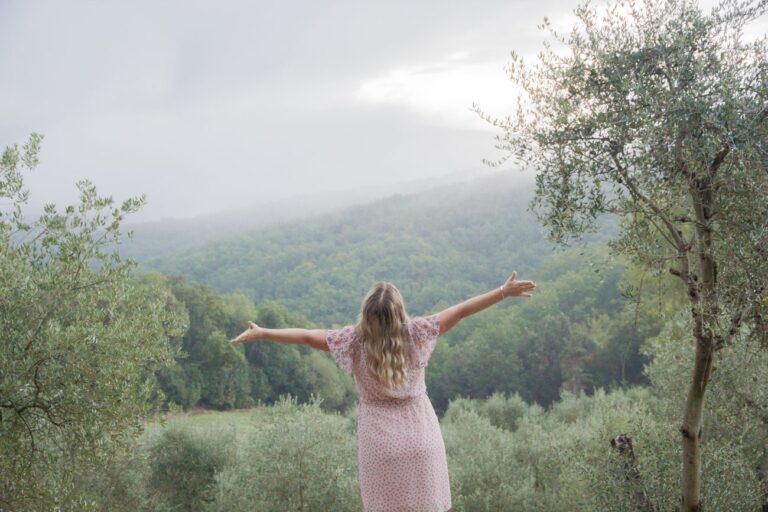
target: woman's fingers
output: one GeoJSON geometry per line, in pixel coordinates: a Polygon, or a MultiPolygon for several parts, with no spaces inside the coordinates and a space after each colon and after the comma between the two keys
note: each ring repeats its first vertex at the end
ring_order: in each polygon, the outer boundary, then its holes
{"type": "Polygon", "coordinates": [[[532,292],[536,286],[533,281],[526,280],[524,281],[518,281],[514,283],[514,284],[520,295],[529,297],[532,296],[532,292]]]}
{"type": "Polygon", "coordinates": [[[536,286],[534,282],[530,280],[526,280],[516,281],[517,274],[515,270],[513,272],[509,279],[508,278],[508,282],[515,282],[513,283],[519,286],[531,286],[531,284],[534,288],[536,286]]]}
{"type": "Polygon", "coordinates": [[[243,332],[235,338],[229,341],[233,344],[241,343],[248,340],[248,337],[252,330],[258,326],[251,321],[248,321],[249,328],[243,332]]]}
{"type": "Polygon", "coordinates": [[[511,275],[505,284],[505,288],[509,286],[510,295],[522,295],[530,297],[531,296],[531,292],[535,289],[536,285],[533,281],[528,280],[516,281],[517,272],[513,271],[511,275]]]}

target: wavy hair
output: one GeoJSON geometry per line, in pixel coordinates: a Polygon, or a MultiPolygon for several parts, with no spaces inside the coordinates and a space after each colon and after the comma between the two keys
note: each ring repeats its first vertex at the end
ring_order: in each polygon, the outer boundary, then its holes
{"type": "Polygon", "coordinates": [[[378,282],[368,293],[362,302],[360,314],[355,327],[356,333],[364,339],[369,373],[381,383],[390,389],[398,388],[406,382],[408,375],[407,367],[411,361],[412,353],[409,349],[410,337],[407,325],[409,320],[401,294],[395,286],[387,282],[378,282]]]}

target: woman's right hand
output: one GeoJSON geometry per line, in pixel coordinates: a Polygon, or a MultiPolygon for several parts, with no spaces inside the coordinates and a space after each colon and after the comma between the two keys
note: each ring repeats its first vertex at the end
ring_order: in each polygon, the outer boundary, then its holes
{"type": "Polygon", "coordinates": [[[526,280],[516,280],[516,274],[515,270],[502,287],[503,297],[524,296],[528,297],[532,296],[532,292],[536,288],[536,284],[532,281],[526,280]]]}
{"type": "Polygon", "coordinates": [[[230,344],[234,345],[239,343],[243,343],[257,339],[261,337],[261,329],[258,325],[251,321],[248,321],[248,329],[246,330],[235,338],[230,340],[230,344]]]}

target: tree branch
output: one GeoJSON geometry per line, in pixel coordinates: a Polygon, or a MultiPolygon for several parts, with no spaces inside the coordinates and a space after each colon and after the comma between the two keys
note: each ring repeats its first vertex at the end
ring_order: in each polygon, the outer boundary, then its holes
{"type": "Polygon", "coordinates": [[[672,223],[658,206],[641,192],[629,177],[628,174],[618,160],[615,154],[610,155],[623,179],[623,182],[633,197],[648,205],[651,209],[662,221],[671,235],[674,241],[674,246],[681,252],[686,252],[690,249],[690,245],[682,236],[681,232],[672,223]]]}
{"type": "Polygon", "coordinates": [[[711,175],[714,175],[730,151],[730,147],[726,145],[719,151],[715,155],[709,167],[711,175]]]}

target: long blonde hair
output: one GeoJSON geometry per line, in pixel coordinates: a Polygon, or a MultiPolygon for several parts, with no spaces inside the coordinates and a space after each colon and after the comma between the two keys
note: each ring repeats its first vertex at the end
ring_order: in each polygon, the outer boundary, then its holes
{"type": "Polygon", "coordinates": [[[412,353],[409,349],[410,337],[407,325],[409,320],[401,294],[395,286],[387,282],[378,282],[368,293],[362,303],[359,317],[355,329],[356,333],[363,338],[368,364],[369,373],[381,383],[390,389],[399,387],[406,382],[408,375],[407,367],[411,361],[412,353]]]}

